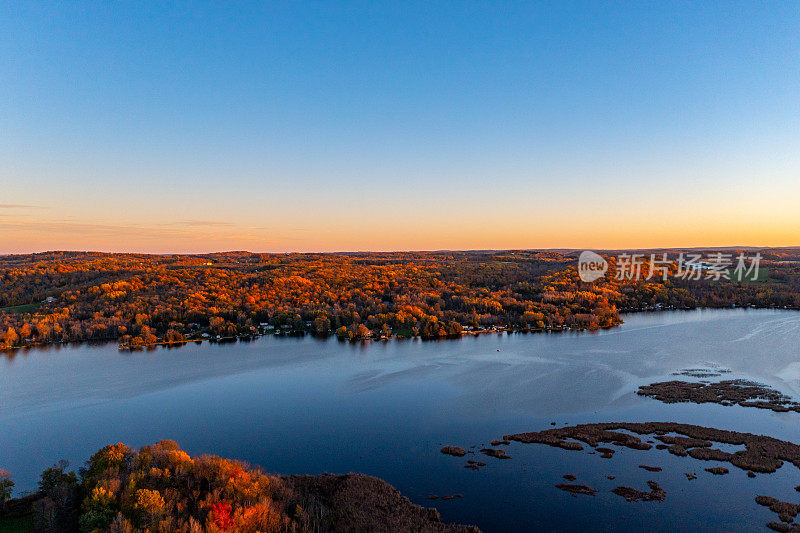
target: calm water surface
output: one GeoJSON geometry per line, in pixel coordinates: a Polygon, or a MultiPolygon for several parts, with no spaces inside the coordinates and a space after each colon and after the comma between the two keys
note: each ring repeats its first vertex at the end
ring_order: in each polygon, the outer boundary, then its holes
{"type": "Polygon", "coordinates": [[[489,465],[477,472],[462,468],[466,461],[438,453],[442,444],[479,447],[504,434],[544,429],[557,424],[602,421],[677,421],[772,435],[800,443],[800,414],[713,405],[668,405],[635,395],[637,385],[673,378],[671,372],[697,367],[730,369],[722,378],[745,377],[759,380],[796,397],[800,396],[800,313],[787,311],[733,310],[630,315],[622,327],[601,333],[489,335],[444,341],[406,340],[353,344],[327,340],[265,337],[255,341],[221,345],[206,344],[131,353],[119,352],[115,345],[58,347],[21,351],[0,357],[0,466],[12,472],[19,490],[32,489],[40,472],[61,457],[77,467],[102,445],[121,441],[135,448],[164,438],[178,441],[190,454],[209,453],[241,459],[280,473],[362,472],[386,479],[416,503],[439,508],[445,520],[476,524],[486,531],[565,530],[763,530],[776,515],[754,503],[756,493],[798,501],[794,486],[800,484],[800,470],[787,464],[775,474],[749,479],[737,468],[726,476],[713,476],[702,469],[716,464],[672,456],[665,451],[620,450],[610,461],[582,452],[515,443],[507,448],[511,461],[479,457],[489,465]],[[666,502],[628,503],[609,491],[620,484],[645,489],[650,478],[667,490],[666,502]],[[595,497],[573,497],[553,487],[567,472],[600,491],[595,497]],[[464,499],[430,501],[428,494],[462,493],[464,499]],[[663,472],[650,473],[635,467],[640,463],[662,466],[663,472]],[[698,480],[687,482],[683,472],[698,472],[698,480]]]}

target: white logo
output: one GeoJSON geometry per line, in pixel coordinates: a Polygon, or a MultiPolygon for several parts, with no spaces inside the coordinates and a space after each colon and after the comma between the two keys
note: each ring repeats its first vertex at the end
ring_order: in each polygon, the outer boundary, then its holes
{"type": "Polygon", "coordinates": [[[608,269],[608,264],[606,260],[595,252],[589,251],[583,251],[580,255],[578,261],[578,271],[580,279],[585,282],[592,282],[602,277],[608,269]]]}

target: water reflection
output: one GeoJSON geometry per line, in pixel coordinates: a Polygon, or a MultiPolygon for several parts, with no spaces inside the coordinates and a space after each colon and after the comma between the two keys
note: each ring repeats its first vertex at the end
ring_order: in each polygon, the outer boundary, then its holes
{"type": "MultiPolygon", "coordinates": [[[[590,334],[487,335],[435,342],[403,341],[348,343],[310,338],[272,337],[225,345],[203,343],[139,352],[120,352],[115,345],[61,345],[7,353],[0,361],[0,465],[13,473],[21,489],[31,489],[39,472],[62,456],[79,466],[98,447],[119,440],[135,447],[163,438],[175,439],[191,453],[209,452],[250,461],[277,472],[307,473],[360,471],[386,478],[419,504],[434,505],[425,498],[430,493],[465,492],[465,501],[434,502],[446,519],[477,523],[489,530],[507,530],[512,526],[565,528],[558,513],[572,517],[574,527],[595,527],[591,517],[618,514],[620,502],[599,495],[589,502],[553,492],[552,486],[569,467],[602,480],[597,461],[531,445],[511,447],[512,461],[494,462],[478,474],[464,469],[461,463],[444,460],[437,450],[442,442],[478,446],[504,434],[548,427],[551,421],[580,423],[601,420],[673,420],[769,434],[797,442],[800,415],[711,405],[668,405],[633,394],[638,385],[673,377],[672,372],[695,368],[729,368],[725,378],[750,377],[796,397],[800,375],[800,314],[791,311],[731,310],[629,315],[621,328],[590,334]]],[[[678,503],[695,508],[674,495],[683,488],[659,478],[669,495],[660,510],[638,505],[636,512],[680,530],[698,526],[696,522],[680,520],[678,503]]],[[[761,530],[763,523],[748,491],[727,511],[761,530]]],[[[625,462],[615,456],[614,464],[621,469],[625,462]]],[[[694,510],[707,519],[712,511],[694,510]]],[[[724,479],[706,490],[719,490],[724,479]]],[[[698,478],[697,491],[708,482],[698,478]]]]}

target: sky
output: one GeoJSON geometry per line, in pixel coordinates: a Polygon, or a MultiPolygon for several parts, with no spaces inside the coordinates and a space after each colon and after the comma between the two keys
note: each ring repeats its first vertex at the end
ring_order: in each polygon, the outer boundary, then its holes
{"type": "Polygon", "coordinates": [[[172,253],[248,250],[256,252],[546,248],[612,248],[800,245],[800,5],[796,2],[163,2],[0,2],[0,254],[64,249],[172,253]]]}

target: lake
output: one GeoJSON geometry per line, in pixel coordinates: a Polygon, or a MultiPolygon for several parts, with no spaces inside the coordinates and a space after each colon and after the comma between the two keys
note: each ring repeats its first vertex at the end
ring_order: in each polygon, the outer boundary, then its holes
{"type": "Polygon", "coordinates": [[[776,515],[753,501],[757,493],[799,502],[800,470],[790,465],[751,480],[736,467],[727,476],[713,476],[702,469],[714,465],[657,451],[619,450],[612,459],[534,444],[513,443],[506,448],[512,460],[474,456],[488,465],[477,472],[463,468],[466,460],[440,454],[441,445],[479,446],[508,433],[542,430],[557,425],[603,421],[676,421],[765,434],[800,443],[800,414],[715,405],[666,404],[634,394],[639,385],[676,378],[671,373],[696,367],[729,370],[721,379],[744,377],[763,382],[796,398],[800,395],[800,312],[772,310],[700,310],[628,315],[620,328],[594,333],[530,334],[493,334],[438,341],[401,340],[346,343],[331,339],[269,337],[231,344],[198,344],[136,352],[120,352],[115,345],[67,345],[16,351],[0,357],[0,467],[12,472],[18,491],[34,489],[40,471],[63,457],[76,469],[104,444],[122,442],[134,447],[172,438],[191,454],[209,453],[243,460],[280,473],[362,472],[385,479],[418,505],[438,507],[445,521],[476,524],[486,531],[555,530],[763,530],[776,515]],[[667,491],[666,501],[629,503],[609,491],[620,484],[643,489],[651,478],[667,491]],[[553,487],[566,473],[599,490],[597,496],[572,496],[553,487]],[[428,494],[464,494],[462,499],[428,500],[428,494]],[[652,473],[636,468],[640,463],[662,466],[663,472],[652,473]],[[698,472],[698,480],[687,481],[683,472],[698,472]]]}

